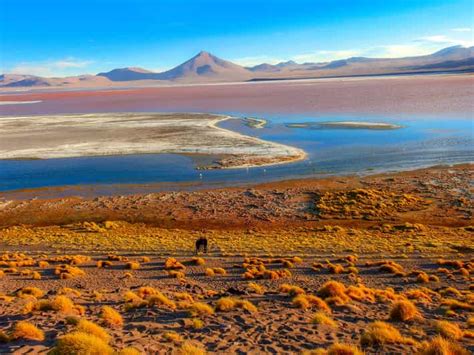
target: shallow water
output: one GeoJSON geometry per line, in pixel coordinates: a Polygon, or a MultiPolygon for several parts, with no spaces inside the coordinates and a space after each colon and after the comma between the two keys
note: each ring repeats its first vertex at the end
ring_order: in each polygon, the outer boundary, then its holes
{"type": "MultiPolygon", "coordinates": [[[[472,162],[474,158],[474,140],[473,121],[464,119],[429,117],[417,117],[409,119],[379,116],[277,115],[254,115],[250,112],[219,112],[239,116],[261,117],[268,120],[267,127],[260,129],[247,127],[242,120],[231,120],[221,123],[221,127],[269,140],[299,147],[308,152],[308,159],[295,163],[258,168],[204,171],[194,170],[199,158],[171,154],[157,154],[37,160],[20,160],[0,161],[0,191],[52,186],[106,184],[135,184],[168,183],[165,189],[176,188],[191,188],[180,183],[191,183],[192,188],[200,188],[252,183],[301,177],[321,177],[331,175],[362,174],[410,169],[441,164],[472,162]],[[383,130],[330,128],[318,129],[314,127],[298,128],[286,127],[288,123],[322,122],[325,121],[363,121],[402,124],[402,128],[394,130],[383,130]]],[[[156,186],[149,189],[155,191],[161,189],[156,186]]]]}

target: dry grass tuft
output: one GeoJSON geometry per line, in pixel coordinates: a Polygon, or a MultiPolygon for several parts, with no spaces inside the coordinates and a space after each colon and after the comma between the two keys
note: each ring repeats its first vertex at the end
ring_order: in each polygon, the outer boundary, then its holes
{"type": "Polygon", "coordinates": [[[92,335],[102,340],[103,342],[108,343],[110,339],[110,336],[107,331],[98,325],[90,321],[83,319],[81,319],[78,323],[76,327],[76,331],[87,334],[92,335]]]}
{"type": "Polygon", "coordinates": [[[189,341],[185,341],[181,346],[181,347],[176,350],[176,354],[179,355],[206,355],[206,352],[202,345],[194,342],[189,341]]]}
{"type": "Polygon", "coordinates": [[[411,345],[415,344],[414,343],[413,339],[403,337],[400,333],[398,329],[389,324],[380,321],[376,321],[368,325],[366,330],[363,334],[361,338],[361,345],[365,346],[380,345],[391,343],[407,344],[411,345]]]}
{"type": "Polygon", "coordinates": [[[214,314],[214,310],[212,307],[205,303],[201,302],[193,302],[188,308],[188,310],[191,316],[206,315],[210,315],[214,314]]]}
{"type": "Polygon", "coordinates": [[[247,286],[247,289],[252,292],[257,294],[261,295],[265,294],[265,287],[254,282],[249,282],[247,286]]]}
{"type": "Polygon", "coordinates": [[[322,287],[318,290],[317,294],[323,298],[333,298],[337,297],[338,299],[344,303],[346,303],[349,299],[349,298],[346,294],[346,289],[345,285],[339,282],[331,280],[322,285],[322,287]]]}
{"type": "Polygon", "coordinates": [[[315,309],[326,312],[327,313],[331,313],[331,309],[330,308],[325,301],[318,297],[313,295],[312,295],[301,294],[297,296],[292,300],[292,304],[296,307],[302,309],[306,309],[310,308],[315,309]]]}
{"type": "Polygon", "coordinates": [[[177,333],[173,331],[171,331],[163,334],[163,339],[167,341],[175,343],[179,343],[183,341],[183,339],[180,334],[177,333]]]}
{"type": "Polygon", "coordinates": [[[166,270],[184,270],[186,267],[180,262],[176,259],[171,257],[165,260],[164,267],[166,270]]]}
{"type": "Polygon", "coordinates": [[[332,318],[328,316],[323,312],[318,312],[314,314],[312,319],[311,320],[312,323],[315,324],[327,326],[333,328],[337,328],[337,322],[332,319],[332,318]]]}
{"type": "Polygon", "coordinates": [[[201,266],[206,264],[205,259],[204,259],[201,257],[193,257],[190,262],[192,265],[196,265],[201,266]]]}
{"type": "Polygon", "coordinates": [[[295,285],[283,284],[279,286],[279,291],[283,293],[287,293],[289,296],[293,296],[300,295],[305,293],[305,290],[300,287],[295,285]]]}
{"type": "Polygon", "coordinates": [[[434,338],[429,342],[423,345],[417,355],[470,355],[470,352],[462,347],[458,344],[450,341],[441,337],[442,336],[438,336],[434,338]]]}
{"type": "Polygon", "coordinates": [[[453,340],[458,340],[462,338],[463,336],[463,332],[459,327],[457,324],[442,320],[437,320],[433,322],[433,324],[434,330],[443,337],[446,338],[453,340]]]}
{"type": "Polygon", "coordinates": [[[131,262],[127,262],[125,266],[126,266],[126,269],[132,270],[136,270],[140,268],[141,265],[140,264],[138,261],[129,261],[131,262]]]}
{"type": "Polygon", "coordinates": [[[44,333],[33,324],[29,322],[25,321],[20,321],[14,325],[11,338],[16,339],[25,339],[30,340],[43,341],[45,337],[44,338],[44,333]]]}
{"type": "Polygon", "coordinates": [[[398,321],[408,321],[421,318],[421,315],[418,310],[416,306],[410,301],[406,300],[402,300],[394,303],[390,311],[390,319],[398,321]]]}
{"type": "Polygon", "coordinates": [[[136,348],[130,347],[128,347],[123,349],[118,352],[118,355],[141,355],[142,353],[138,350],[136,348]]]}
{"type": "Polygon", "coordinates": [[[171,309],[176,309],[176,305],[174,301],[171,300],[163,294],[161,292],[157,291],[156,293],[151,295],[147,300],[149,306],[155,306],[153,305],[159,306],[163,306],[167,307],[171,309]]]}
{"type": "Polygon", "coordinates": [[[219,311],[223,312],[230,311],[237,308],[242,309],[243,309],[252,313],[254,313],[258,311],[257,307],[247,300],[242,300],[232,297],[223,297],[216,301],[216,310],[219,311]]]}
{"type": "Polygon", "coordinates": [[[100,338],[93,335],[81,332],[73,332],[58,339],[55,348],[48,354],[53,355],[75,354],[88,355],[112,355],[114,352],[110,346],[100,338]]]}
{"type": "Polygon", "coordinates": [[[17,292],[17,296],[21,297],[26,296],[32,296],[36,298],[40,298],[44,295],[44,291],[36,287],[24,287],[17,292]]]}
{"type": "Polygon", "coordinates": [[[115,310],[111,307],[109,306],[103,306],[101,312],[101,317],[104,322],[107,326],[114,327],[122,327],[124,322],[122,316],[115,310]]]}
{"type": "Polygon", "coordinates": [[[223,312],[233,310],[236,306],[236,299],[232,297],[223,297],[216,301],[216,309],[217,311],[221,311],[223,312]]]}

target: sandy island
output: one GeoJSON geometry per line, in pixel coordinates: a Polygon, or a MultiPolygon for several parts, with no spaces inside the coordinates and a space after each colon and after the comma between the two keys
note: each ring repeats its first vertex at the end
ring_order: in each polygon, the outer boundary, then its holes
{"type": "Polygon", "coordinates": [[[158,153],[201,154],[220,156],[219,160],[213,165],[199,168],[233,168],[279,164],[304,159],[306,155],[301,149],[259,139],[218,127],[218,123],[232,117],[220,115],[185,113],[107,113],[101,114],[53,115],[0,117],[0,159],[41,159],[109,155],[158,153]]]}

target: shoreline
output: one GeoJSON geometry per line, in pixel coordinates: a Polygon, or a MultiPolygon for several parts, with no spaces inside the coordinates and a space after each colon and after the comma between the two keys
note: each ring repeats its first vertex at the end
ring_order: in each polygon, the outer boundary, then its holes
{"type": "Polygon", "coordinates": [[[193,192],[219,190],[233,189],[238,188],[257,188],[263,186],[275,186],[291,184],[296,184],[299,182],[322,181],[329,179],[372,178],[376,177],[396,175],[419,171],[439,169],[448,169],[469,168],[473,166],[474,162],[462,162],[451,164],[439,164],[413,167],[413,168],[379,171],[369,171],[365,174],[325,174],[326,176],[303,177],[287,178],[265,181],[259,181],[252,183],[233,183],[229,185],[218,182],[211,182],[203,186],[201,182],[193,181],[177,182],[123,183],[114,183],[106,184],[102,183],[92,184],[60,185],[26,188],[7,190],[0,190],[0,211],[3,203],[10,201],[29,200],[34,199],[69,198],[75,197],[84,198],[106,196],[130,196],[139,194],[177,192],[193,192]],[[117,193],[107,193],[104,191],[114,191],[117,193]],[[12,196],[24,196],[21,198],[15,198],[12,196]]]}

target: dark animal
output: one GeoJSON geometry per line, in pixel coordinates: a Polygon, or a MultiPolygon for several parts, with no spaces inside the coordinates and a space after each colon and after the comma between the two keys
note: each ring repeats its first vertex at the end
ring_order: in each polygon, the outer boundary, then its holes
{"type": "Polygon", "coordinates": [[[195,246],[196,250],[195,249],[196,256],[202,249],[206,255],[207,254],[208,242],[207,238],[205,237],[200,237],[200,238],[196,240],[195,246]]]}

